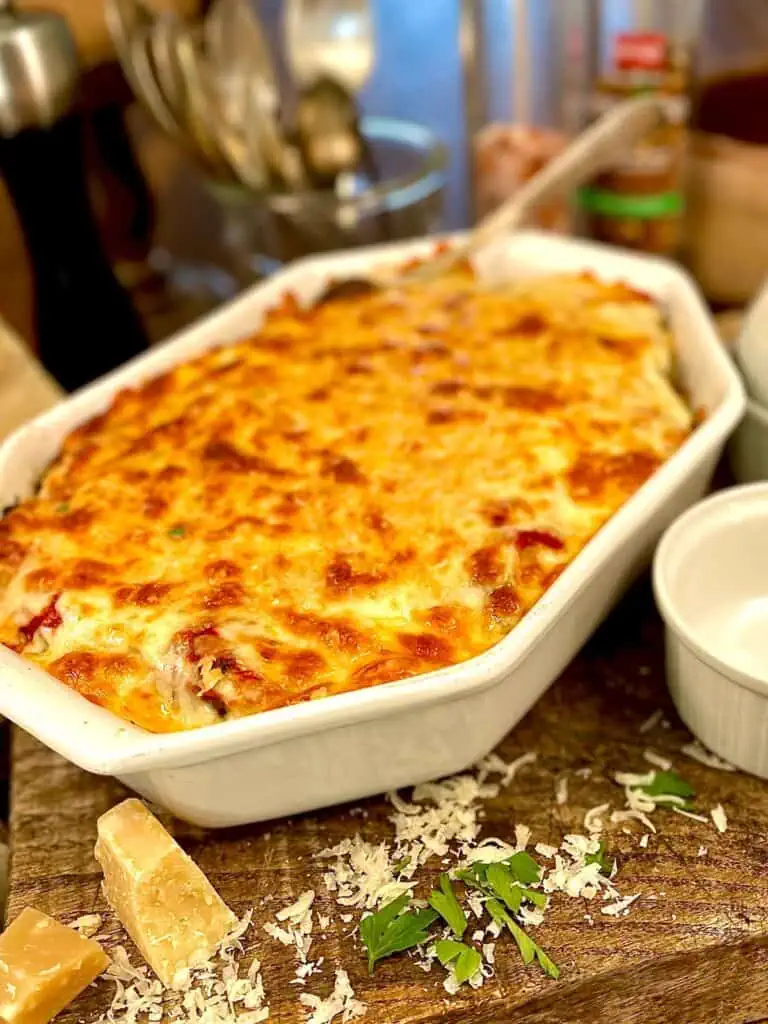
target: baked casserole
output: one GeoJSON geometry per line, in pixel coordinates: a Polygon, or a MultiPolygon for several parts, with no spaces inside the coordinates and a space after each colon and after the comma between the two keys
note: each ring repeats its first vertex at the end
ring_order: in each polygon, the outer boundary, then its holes
{"type": "Polygon", "coordinates": [[[501,290],[483,290],[466,267],[440,279],[303,309],[288,296],[249,339],[214,349],[142,386],[119,393],[108,411],[72,432],[34,497],[8,511],[0,523],[0,640],[89,699],[151,732],[186,729],[408,677],[465,660],[493,646],[529,610],[597,530],[687,438],[694,417],[671,383],[673,349],[662,314],[647,294],[585,274],[535,278],[501,290]]]}

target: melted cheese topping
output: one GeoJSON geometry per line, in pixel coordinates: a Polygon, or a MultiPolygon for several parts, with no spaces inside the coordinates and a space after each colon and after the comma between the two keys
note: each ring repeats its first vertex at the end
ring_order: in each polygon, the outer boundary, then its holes
{"type": "Polygon", "coordinates": [[[137,389],[120,392],[109,411],[73,432],[35,497],[9,512],[0,523],[0,639],[90,699],[151,731],[178,730],[407,677],[470,658],[495,643],[511,629],[606,520],[685,439],[693,418],[669,383],[671,344],[659,312],[647,297],[622,284],[605,284],[588,275],[542,278],[502,291],[481,291],[465,269],[436,282],[336,301],[305,312],[288,298],[251,338],[210,352],[137,389]]]}

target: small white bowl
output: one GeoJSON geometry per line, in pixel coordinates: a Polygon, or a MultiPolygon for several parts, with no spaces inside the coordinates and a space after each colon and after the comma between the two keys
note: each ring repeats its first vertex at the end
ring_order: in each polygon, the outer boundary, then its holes
{"type": "Polygon", "coordinates": [[[673,523],[658,546],[653,565],[653,583],[657,605],[666,624],[667,681],[674,702],[683,721],[706,746],[735,765],[760,777],[768,778],[768,484],[753,484],[723,491],[694,506],[673,523]]]}
{"type": "Polygon", "coordinates": [[[744,417],[732,436],[728,447],[731,469],[736,480],[741,483],[750,483],[768,479],[768,408],[753,400],[748,400],[744,417]]]}

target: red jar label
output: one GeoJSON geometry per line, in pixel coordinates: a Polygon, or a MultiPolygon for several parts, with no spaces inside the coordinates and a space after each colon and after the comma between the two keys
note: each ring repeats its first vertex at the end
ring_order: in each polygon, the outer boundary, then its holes
{"type": "Polygon", "coordinates": [[[639,70],[656,71],[663,70],[667,63],[667,40],[663,34],[651,33],[620,33],[614,39],[614,64],[617,69],[624,70],[639,70]]]}

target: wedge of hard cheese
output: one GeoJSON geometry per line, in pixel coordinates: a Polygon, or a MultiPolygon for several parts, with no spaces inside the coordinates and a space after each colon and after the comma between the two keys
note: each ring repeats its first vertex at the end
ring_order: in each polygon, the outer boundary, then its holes
{"type": "Polygon", "coordinates": [[[198,966],[208,961],[218,945],[232,928],[236,919],[201,871],[140,800],[128,799],[105,813],[98,821],[98,838],[94,854],[104,870],[104,892],[109,903],[150,966],[167,987],[178,985],[184,969],[198,966]]]}
{"type": "Polygon", "coordinates": [[[97,942],[83,937],[76,932],[35,909],[25,908],[0,937],[0,1020],[6,1024],[46,1024],[88,986],[108,965],[109,959],[97,942]]]}

